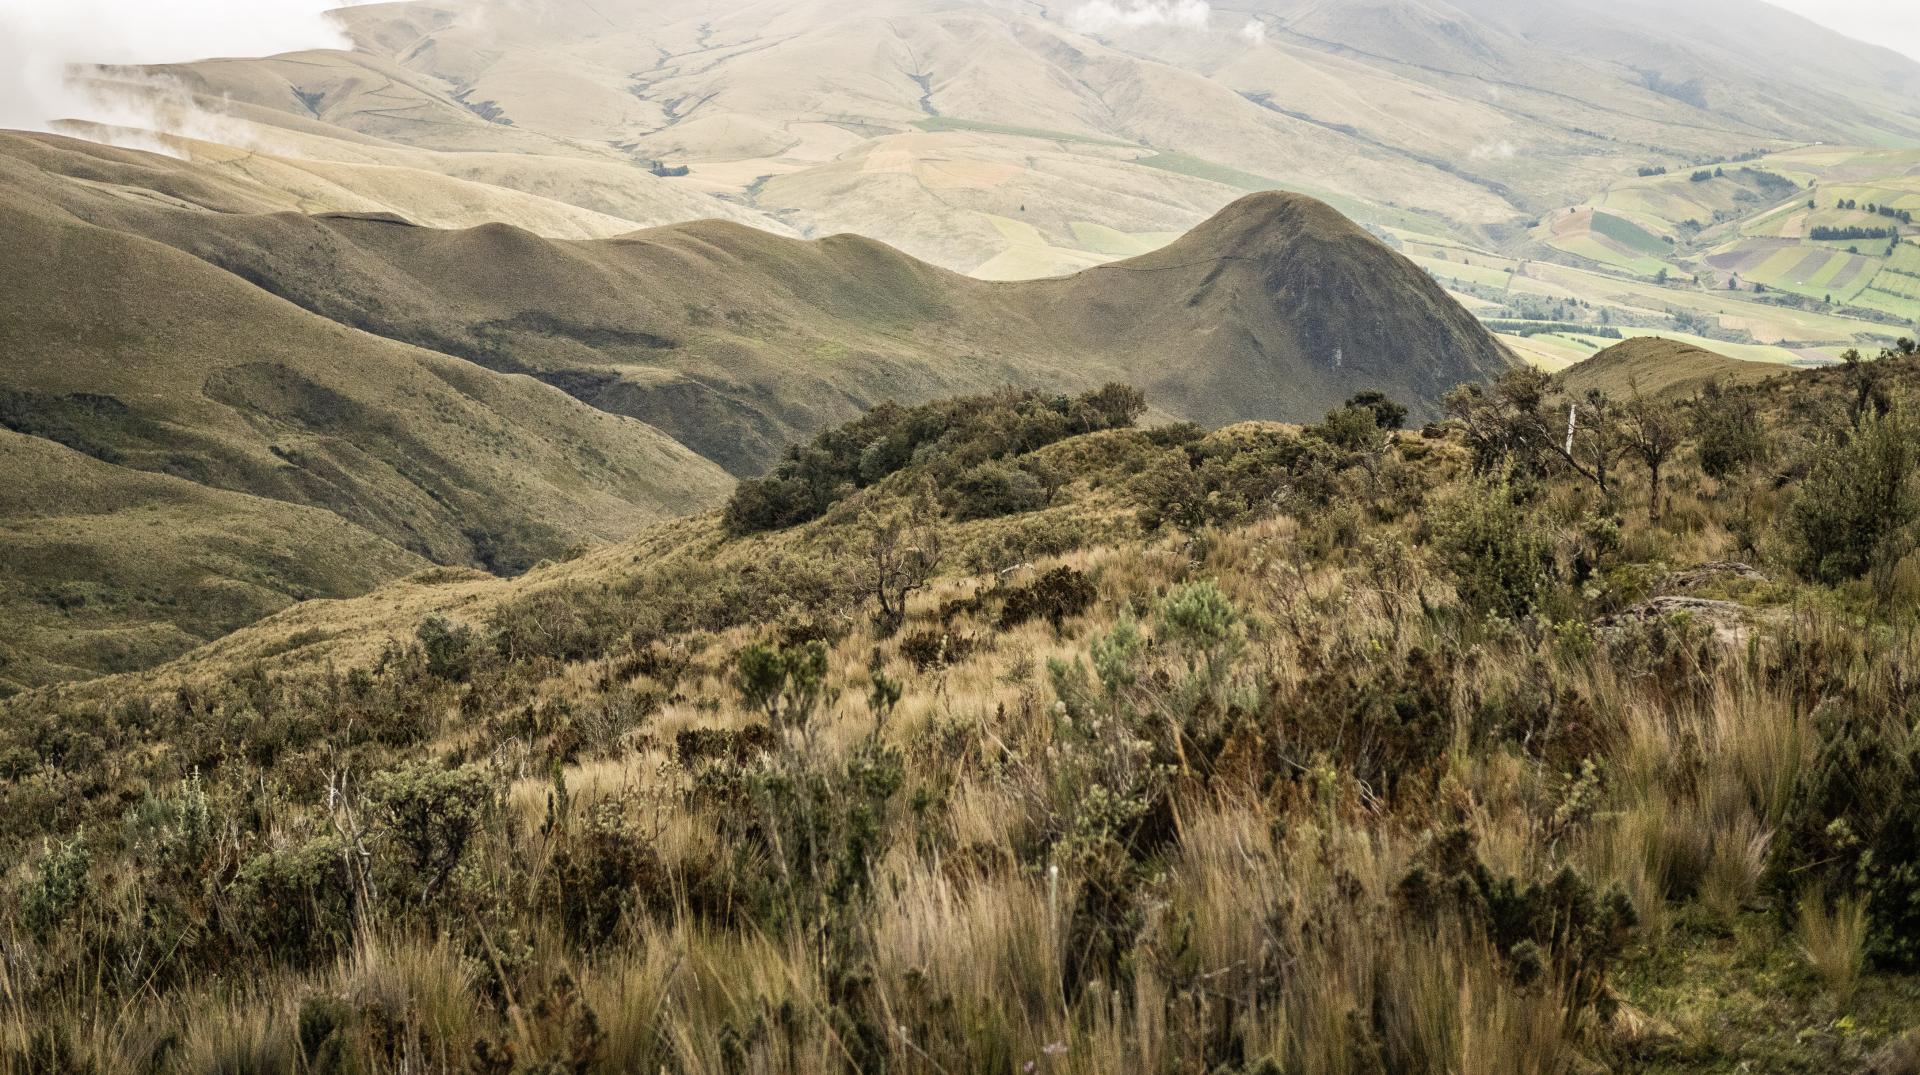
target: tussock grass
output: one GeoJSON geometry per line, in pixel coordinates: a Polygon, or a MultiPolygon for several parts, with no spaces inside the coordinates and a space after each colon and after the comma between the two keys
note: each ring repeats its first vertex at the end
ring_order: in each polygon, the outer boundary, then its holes
{"type": "Polygon", "coordinates": [[[1865,965],[1867,930],[1866,907],[1860,899],[1848,896],[1830,900],[1818,889],[1811,889],[1801,897],[1797,912],[1797,938],[1801,955],[1810,969],[1844,1006],[1851,1001],[1865,965]]]}

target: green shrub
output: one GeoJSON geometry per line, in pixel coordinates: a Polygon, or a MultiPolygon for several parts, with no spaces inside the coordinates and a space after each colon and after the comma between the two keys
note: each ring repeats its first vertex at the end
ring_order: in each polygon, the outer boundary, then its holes
{"type": "Polygon", "coordinates": [[[500,654],[511,662],[543,657],[565,661],[580,661],[604,654],[624,632],[625,622],[619,598],[600,587],[575,586],[564,589],[544,590],[496,608],[489,619],[491,637],[500,654]]]}
{"type": "Polygon", "coordinates": [[[1854,433],[1844,441],[1830,441],[1820,447],[1812,468],[1789,506],[1785,522],[1797,569],[1809,578],[1831,585],[1863,576],[1875,568],[1888,570],[1913,547],[1912,527],[1920,515],[1920,425],[1905,411],[1885,416],[1864,415],[1854,433]]]}
{"type": "Polygon", "coordinates": [[[374,776],[369,784],[368,807],[380,833],[398,849],[390,881],[394,894],[416,894],[423,903],[441,891],[458,865],[493,801],[493,789],[485,773],[474,765],[451,770],[427,762],[414,762],[374,776]]]}
{"type": "Polygon", "coordinates": [[[582,944],[597,945],[613,938],[629,912],[664,912],[671,907],[671,894],[666,871],[657,854],[628,816],[624,804],[616,801],[597,804],[582,821],[559,824],[549,868],[542,876],[542,895],[555,908],[569,936],[582,944]]]}
{"type": "Polygon", "coordinates": [[[1134,945],[1146,922],[1149,863],[1172,837],[1171,788],[1181,755],[1168,713],[1145,703],[1131,689],[1141,678],[1140,658],[1146,645],[1133,621],[1124,619],[1089,645],[1095,676],[1089,678],[1086,661],[1049,660],[1048,675],[1058,703],[1053,710],[1052,747],[1048,750],[1046,839],[1049,864],[1079,882],[1078,896],[1070,910],[1063,985],[1071,998],[1097,984],[1120,989],[1132,978],[1134,945]]]}
{"type": "Polygon", "coordinates": [[[1496,877],[1477,854],[1477,837],[1464,825],[1436,833],[1396,888],[1397,903],[1414,917],[1430,920],[1450,918],[1481,930],[1505,959],[1508,971],[1522,987],[1545,974],[1554,974],[1575,1006],[1609,1004],[1608,977],[1639,919],[1626,894],[1616,887],[1601,893],[1567,866],[1545,882],[1523,883],[1513,877],[1496,877]]]}
{"type": "Polygon", "coordinates": [[[1047,504],[1047,489],[1040,479],[1027,470],[998,461],[990,461],[965,471],[943,488],[941,498],[951,516],[958,521],[992,518],[1038,510],[1047,504]]]}
{"type": "Polygon", "coordinates": [[[1217,679],[1220,665],[1240,642],[1243,626],[1241,614],[1213,580],[1206,580],[1182,587],[1167,595],[1158,605],[1156,621],[1156,638],[1184,650],[1205,665],[1209,682],[1217,679]]]}
{"type": "Polygon", "coordinates": [[[70,840],[49,845],[26,879],[19,895],[21,914],[27,929],[44,939],[66,923],[69,918],[91,895],[93,888],[90,876],[92,861],[84,836],[77,836],[70,840]]]}
{"type": "Polygon", "coordinates": [[[1815,761],[1796,786],[1772,848],[1765,881],[1783,915],[1797,906],[1808,891],[1835,900],[1851,895],[1865,896],[1868,921],[1867,954],[1878,965],[1908,972],[1920,967],[1920,744],[1897,716],[1864,714],[1845,707],[1831,707],[1819,715],[1822,744],[1815,761]]]}
{"type": "Polygon", "coordinates": [[[1724,481],[1746,473],[1765,461],[1771,449],[1756,402],[1751,395],[1724,389],[1717,383],[1710,383],[1693,403],[1692,427],[1699,464],[1708,476],[1724,481]]]}
{"type": "Polygon", "coordinates": [[[1073,398],[1009,389],[989,394],[932,402],[909,408],[885,402],[854,421],[822,432],[806,445],[793,447],[768,477],[741,481],[722,515],[729,534],[742,535],[790,527],[819,517],[854,490],[875,484],[910,465],[922,467],[950,492],[950,503],[967,519],[1009,514],[1043,504],[1047,483],[1032,472],[986,465],[1029,453],[1073,435],[1131,426],[1145,410],[1144,396],[1126,385],[1111,385],[1073,398]]]}
{"type": "Polygon", "coordinates": [[[1512,487],[1504,480],[1473,482],[1439,507],[1432,520],[1430,538],[1434,551],[1453,577],[1462,601],[1476,612],[1518,619],[1535,611],[1551,585],[1554,565],[1552,540],[1524,506],[1516,501],[1512,487]]]}
{"type": "Polygon", "coordinates": [[[257,855],[242,866],[233,884],[234,906],[242,935],[271,958],[305,966],[315,965],[343,949],[351,934],[355,915],[357,886],[348,859],[350,852],[343,840],[328,834],[298,845],[257,855]]]}
{"type": "Polygon", "coordinates": [[[464,681],[470,677],[479,648],[479,641],[471,626],[451,621],[437,614],[426,619],[417,630],[416,637],[424,652],[428,674],[456,682],[464,681]]]}
{"type": "Polygon", "coordinates": [[[817,640],[791,647],[759,642],[744,647],[734,656],[734,683],[748,707],[761,710],[770,726],[803,728],[822,698],[828,669],[828,653],[825,644],[817,640]]]}
{"type": "Polygon", "coordinates": [[[734,892],[732,913],[749,912],[776,930],[795,929],[817,931],[858,911],[871,894],[871,870],[886,852],[890,831],[887,820],[905,777],[904,761],[897,750],[869,737],[856,745],[843,762],[835,766],[800,752],[779,755],[771,765],[741,774],[743,792],[709,800],[720,812],[719,829],[725,844],[733,849],[733,870],[727,879],[734,892]]]}
{"type": "Polygon", "coordinates": [[[957,663],[965,659],[974,647],[974,640],[971,636],[955,634],[944,630],[929,630],[907,634],[899,643],[900,654],[922,672],[957,663]]]}
{"type": "Polygon", "coordinates": [[[1384,428],[1380,423],[1378,411],[1370,407],[1349,405],[1328,413],[1320,424],[1307,428],[1308,433],[1343,451],[1354,453],[1376,451],[1386,443],[1384,428]]]}
{"type": "MultiPolygon", "coordinates": [[[[1278,428],[1228,429],[1185,444],[1181,453],[1163,456],[1134,484],[1141,502],[1140,522],[1149,531],[1168,525],[1190,533],[1208,525],[1231,526],[1285,511],[1302,512],[1323,506],[1335,496],[1337,475],[1349,453],[1321,437],[1303,438],[1278,428]]],[[[1378,437],[1377,429],[1366,436],[1378,437]]]]}
{"type": "Polygon", "coordinates": [[[1347,401],[1346,408],[1367,410],[1372,413],[1378,428],[1385,430],[1397,430],[1404,427],[1408,412],[1406,407],[1388,398],[1385,394],[1375,390],[1368,390],[1356,394],[1347,401]]]}
{"type": "Polygon", "coordinates": [[[1405,791],[1429,794],[1444,773],[1455,724],[1450,694],[1455,666],[1447,657],[1416,647],[1402,660],[1356,667],[1348,662],[1333,662],[1296,682],[1277,688],[1269,704],[1278,733],[1264,735],[1266,767],[1285,774],[1289,757],[1317,759],[1315,768],[1351,776],[1393,802],[1405,791]]]}
{"type": "Polygon", "coordinates": [[[756,756],[771,752],[777,744],[777,737],[769,724],[755,723],[739,729],[685,728],[675,734],[674,757],[679,764],[690,769],[708,761],[725,760],[737,765],[744,765],[756,756]]]}

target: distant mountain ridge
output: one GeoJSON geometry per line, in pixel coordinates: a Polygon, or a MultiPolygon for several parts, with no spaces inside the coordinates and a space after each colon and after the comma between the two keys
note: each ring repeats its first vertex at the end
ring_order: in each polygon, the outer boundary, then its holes
{"type": "Polygon", "coordinates": [[[1137,28],[1075,16],[1082,6],[916,0],[763,0],[724,6],[701,0],[565,0],[532,9],[503,0],[417,0],[344,9],[357,49],[106,71],[100,79],[127,88],[144,76],[226,118],[249,156],[184,145],[196,159],[338,208],[382,206],[437,226],[469,226],[483,203],[495,218],[555,237],[605,236],[620,218],[644,225],[718,215],[811,237],[857,231],[945,267],[992,279],[1052,275],[1145,250],[1187,230],[1248,190],[1284,188],[1320,196],[1370,223],[1411,225],[1490,243],[1512,238],[1542,212],[1575,202],[1641,165],[1674,166],[1817,141],[1878,145],[1920,144],[1920,65],[1755,0],[1605,3],[1600,0],[1248,0],[1210,5],[1205,21],[1137,28]],[[429,189],[469,205],[428,221],[429,189]]]}
{"type": "MultiPolygon", "coordinates": [[[[389,550],[307,589],[303,596],[344,596],[427,562],[517,570],[580,541],[622,536],[645,522],[714,505],[736,475],[759,474],[790,444],[886,399],[913,401],[1016,384],[1067,392],[1125,380],[1145,387],[1163,415],[1216,424],[1250,418],[1311,420],[1359,389],[1381,389],[1428,417],[1445,388],[1502,372],[1512,357],[1417,267],[1323,204],[1291,194],[1251,195],[1165,250],[1063,279],[990,284],[926,264],[872,240],[843,235],[809,243],[718,220],[662,227],[604,240],[561,242],[499,223],[455,232],[412,226],[391,215],[235,211],[218,174],[184,162],[52,137],[0,136],[0,227],[24,252],[0,293],[0,397],[5,427],[70,452],[34,455],[36,468],[79,472],[99,464],[185,480],[258,507],[253,523],[234,508],[237,535],[268,527],[285,504],[328,513],[345,536],[389,550]]],[[[189,636],[269,611],[284,598],[264,596],[222,618],[183,614],[171,623],[189,636]]],[[[21,617],[64,616],[53,599],[23,583],[21,617]]],[[[19,518],[60,518],[59,499],[15,506],[19,518]]],[[[142,589],[122,582],[103,601],[142,589]]]]}
{"type": "Polygon", "coordinates": [[[672,225],[599,241],[554,241],[502,223],[449,232],[364,215],[204,214],[100,195],[95,185],[68,185],[56,198],[101,225],[167,244],[329,321],[504,373],[531,375],[600,410],[644,420],[740,475],[758,474],[789,444],[886,398],[922,399],[1016,383],[1078,390],[1116,379],[1139,383],[1168,414],[1219,424],[1244,419],[1311,420],[1359,389],[1387,390],[1427,417],[1447,387],[1498,373],[1510,361],[1503,349],[1425,274],[1323,203],[1292,194],[1250,194],[1162,251],[1062,278],[1018,283],[981,282],[920,262],[873,240],[847,235],[807,243],[716,220],[672,225]]]}

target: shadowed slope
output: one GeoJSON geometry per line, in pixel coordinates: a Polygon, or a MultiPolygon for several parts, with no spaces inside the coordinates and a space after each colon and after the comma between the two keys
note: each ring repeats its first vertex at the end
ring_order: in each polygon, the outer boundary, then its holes
{"type": "Polygon", "coordinates": [[[1051,311],[1070,312],[1084,347],[1108,332],[1119,334],[1130,375],[1159,405],[1208,424],[1263,418],[1312,419],[1362,389],[1379,389],[1410,404],[1417,418],[1435,416],[1434,401],[1459,382],[1490,378],[1507,368],[1512,358],[1430,276],[1323,203],[1295,195],[1268,193],[1244,197],[1164,250],[1061,280],[1028,285],[1040,302],[1029,304],[1037,318],[1051,311]]]}

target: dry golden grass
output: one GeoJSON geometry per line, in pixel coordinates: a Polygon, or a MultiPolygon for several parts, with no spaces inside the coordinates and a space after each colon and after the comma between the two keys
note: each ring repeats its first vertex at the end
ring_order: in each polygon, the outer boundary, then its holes
{"type": "MultiPolygon", "coordinates": [[[[1896,742],[1915,636],[1882,626],[1864,631],[1841,595],[1808,592],[1791,616],[1758,615],[1737,643],[1680,625],[1610,626],[1571,593],[1554,623],[1467,614],[1431,553],[1430,512],[1367,501],[1190,535],[1142,535],[1126,520],[1090,546],[997,571],[961,565],[911,597],[905,632],[888,637],[864,610],[829,621],[818,706],[780,720],[739,763],[701,762],[681,739],[766,726],[737,683],[736,653],[825,620],[770,608],[767,618],[642,641],[622,634],[578,660],[527,657],[516,694],[482,676],[448,695],[419,744],[324,761],[378,769],[417,754],[483,774],[495,802],[449,892],[459,911],[381,902],[339,956],[301,970],[248,958],[150,992],[109,990],[110,973],[54,988],[45,976],[90,935],[142,907],[132,864],[70,929],[43,939],[6,903],[11,956],[0,964],[0,1061],[26,1071],[36,1031],[50,1027],[104,1072],[135,1071],[155,1027],[180,1030],[175,1071],[305,1070],[299,1016],[333,1000],[406,1027],[396,1046],[362,1015],[346,1038],[369,1070],[440,1071],[481,1045],[600,1072],[1014,1071],[1095,1073],[1236,1068],[1365,1075],[1391,1070],[1560,1075],[1601,1065],[1682,1070],[1702,1056],[1768,1057],[1773,1026],[1790,1027],[1792,1057],[1858,1057],[1912,1013],[1907,979],[1870,968],[1861,902],[1808,903],[1796,934],[1766,873],[1832,734],[1815,712],[1840,681],[1882,742],[1896,742]],[[604,890],[574,891],[586,834],[609,831],[647,853],[646,869],[606,882],[618,898],[607,934],[581,935],[559,909],[604,890]],[[1025,586],[1061,566],[1089,573],[1095,598],[1086,612],[1001,628],[995,586],[1025,586]],[[629,691],[650,698],[645,715],[609,739],[556,750],[561,709],[585,717],[629,691]],[[1578,938],[1496,924],[1495,902],[1518,918],[1571,869],[1573,900],[1552,912],[1608,931],[1578,938]],[[878,755],[898,759],[900,783],[860,830],[835,814],[861,794],[847,774],[878,755]],[[921,669],[902,643],[935,629],[979,644],[921,669]],[[1197,594],[1216,594],[1228,618],[1215,637],[1171,611],[1197,594]],[[1688,960],[1724,937],[1734,966],[1695,988],[1688,960]],[[1140,637],[1119,678],[1076,685],[1075,665],[1103,671],[1129,631],[1140,637]],[[1825,996],[1859,1003],[1861,1030],[1834,1045],[1825,996]],[[867,848],[856,881],[808,904],[856,842],[867,848]],[[1785,995],[1758,1032],[1744,992],[1764,980],[1785,995]],[[810,860],[786,855],[802,823],[830,827],[810,860]],[[1638,918],[1631,930],[1597,911],[1617,886],[1638,918]],[[891,711],[868,702],[876,672],[905,691],[891,711]],[[812,777],[833,781],[825,800],[778,798],[812,777]]],[[[602,550],[476,597],[468,608],[509,606],[509,591],[591,596],[639,577],[675,544],[732,566],[851,541],[844,524],[823,522],[784,535],[723,543],[706,523],[678,525],[654,547],[602,550]]],[[[1623,545],[1650,550],[1617,603],[1645,594],[1676,567],[1731,555],[1719,501],[1681,496],[1661,526],[1629,518],[1623,545]]],[[[290,847],[327,821],[316,792],[278,805],[257,846],[290,847]]],[[[1592,506],[1561,486],[1534,502],[1568,540],[1592,506]]],[[[360,602],[353,616],[394,636],[424,607],[415,586],[382,613],[360,602]]],[[[44,880],[48,852],[29,848],[7,891],[44,880]]],[[[952,527],[956,548],[1003,536],[1004,520],[952,527]]],[[[244,771],[247,790],[279,773],[319,779],[286,763],[244,771]]],[[[372,858],[392,860],[393,833],[369,826],[372,858]]],[[[1427,458],[1450,481],[1459,453],[1438,443],[1427,458]]],[[[1124,501],[1107,488],[1093,510],[1113,516],[1124,501]]]]}
{"type": "Polygon", "coordinates": [[[1829,903],[1825,893],[1811,889],[1801,897],[1797,917],[1797,935],[1802,957],[1844,1006],[1851,1000],[1864,967],[1867,921],[1865,903],[1856,897],[1841,897],[1829,903]]]}

